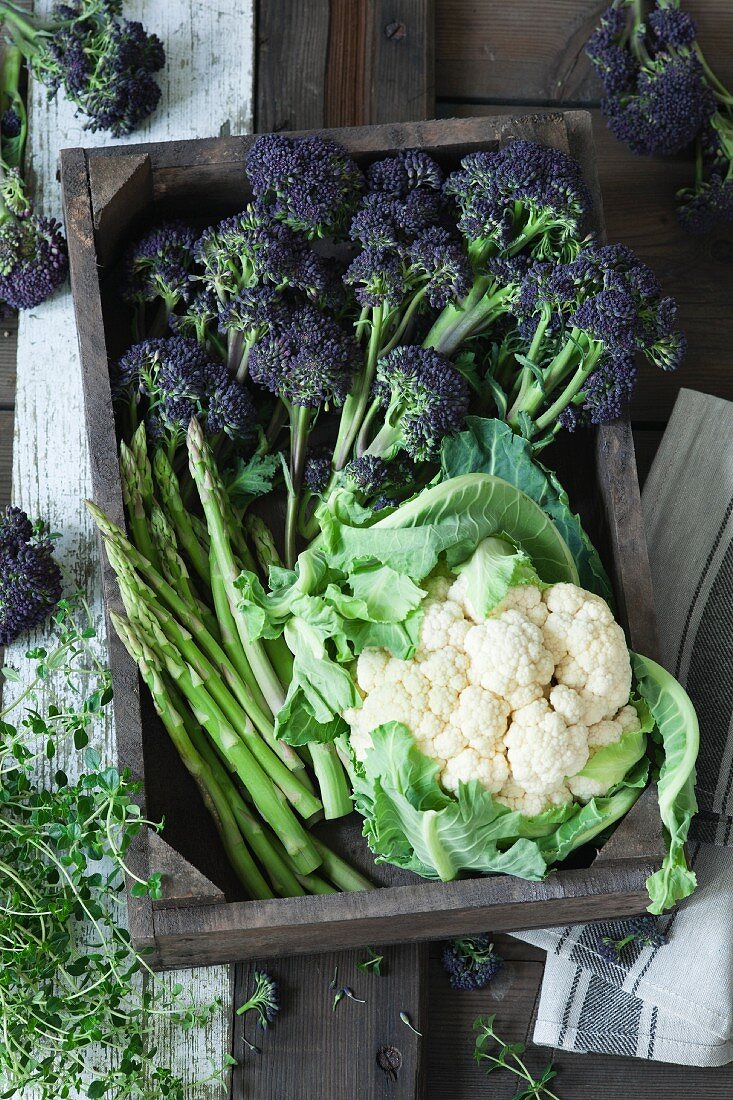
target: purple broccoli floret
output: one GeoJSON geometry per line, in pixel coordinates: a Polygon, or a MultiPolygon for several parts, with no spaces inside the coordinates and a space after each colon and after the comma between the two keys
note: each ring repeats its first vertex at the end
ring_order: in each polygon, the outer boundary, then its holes
{"type": "Polygon", "coordinates": [[[198,291],[190,300],[184,312],[180,314],[172,313],[169,318],[169,324],[172,331],[177,335],[195,340],[203,346],[206,342],[208,329],[212,322],[218,318],[220,304],[214,292],[210,288],[206,287],[198,291]]]}
{"type": "Polygon", "coordinates": [[[304,468],[304,482],[306,486],[312,493],[319,494],[323,493],[327,487],[331,476],[331,466],[332,452],[325,447],[309,451],[304,468]]]}
{"type": "Polygon", "coordinates": [[[404,263],[398,254],[388,250],[366,249],[352,261],[343,278],[345,284],[354,288],[354,295],[361,306],[373,308],[385,304],[395,308],[400,306],[408,292],[408,281],[404,263]]]}
{"type": "Polygon", "coordinates": [[[66,280],[68,273],[68,259],[66,242],[59,224],[55,219],[29,213],[19,217],[8,207],[7,193],[3,192],[3,209],[0,213],[0,299],[12,308],[20,310],[33,308],[49,297],[66,280]]]}
{"type": "Polygon", "coordinates": [[[122,294],[125,301],[143,303],[162,298],[170,311],[180,302],[189,300],[191,294],[190,273],[194,263],[194,248],[198,235],[194,229],[179,220],[159,224],[128,249],[123,262],[123,281],[122,294]]]}
{"type": "Polygon", "coordinates": [[[341,405],[350,389],[358,353],[353,337],[336,322],[309,305],[290,310],[286,324],[275,325],[253,348],[249,362],[250,376],[254,382],[293,405],[312,409],[341,405]]]}
{"type": "Polygon", "coordinates": [[[246,170],[254,195],[269,211],[275,219],[310,237],[340,236],[348,223],[365,184],[361,171],[346,151],[336,144],[318,137],[291,138],[271,134],[257,138],[250,148],[246,160],[246,170]]]}
{"type": "Polygon", "coordinates": [[[367,496],[371,496],[378,492],[384,485],[388,478],[389,470],[387,463],[380,457],[370,454],[364,454],[363,456],[353,459],[345,468],[344,473],[348,481],[360,492],[367,496]]]}
{"type": "Polygon", "coordinates": [[[459,210],[458,227],[468,240],[471,254],[480,257],[490,244],[516,251],[526,246],[549,256],[571,246],[580,238],[582,225],[590,208],[590,195],[584,183],[579,165],[564,152],[521,139],[496,152],[475,152],[463,158],[460,169],[447,178],[444,190],[455,202],[459,210]]]}
{"type": "Polygon", "coordinates": [[[396,198],[404,198],[415,189],[422,188],[439,192],[442,187],[444,176],[442,169],[429,155],[422,151],[413,149],[401,151],[393,157],[385,158],[372,163],[367,170],[367,181],[370,191],[381,192],[396,198]]]}
{"type": "Polygon", "coordinates": [[[53,546],[44,524],[32,524],[25,513],[16,508],[6,508],[0,515],[0,645],[8,645],[21,635],[43,623],[58,603],[62,589],[60,568],[53,555],[53,546]]]}
{"type": "Polygon", "coordinates": [[[483,934],[451,940],[444,947],[442,958],[443,964],[453,989],[467,991],[477,990],[483,988],[492,981],[503,967],[503,960],[494,950],[489,936],[483,934]]]}
{"type": "Polygon", "coordinates": [[[688,47],[694,44],[697,34],[697,25],[694,19],[687,13],[678,9],[665,7],[666,8],[657,8],[649,14],[647,22],[657,38],[662,45],[674,47],[688,47]]]}
{"type": "Polygon", "coordinates": [[[472,273],[470,264],[463,249],[446,230],[434,226],[419,235],[410,247],[408,253],[414,274],[424,282],[427,299],[433,307],[441,309],[451,301],[457,302],[469,292],[472,284],[472,273]]]}
{"type": "Polygon", "coordinates": [[[697,187],[681,191],[679,195],[680,203],[678,210],[678,220],[685,230],[696,235],[709,234],[718,220],[733,221],[733,180],[714,172],[709,179],[700,183],[697,187]]]}
{"type": "Polygon", "coordinates": [[[431,461],[437,457],[443,438],[462,430],[469,403],[469,393],[467,384],[460,373],[447,358],[434,350],[414,346],[400,345],[378,361],[374,389],[375,397],[386,410],[383,427],[369,446],[368,453],[390,460],[401,448],[415,461],[431,461]]]}

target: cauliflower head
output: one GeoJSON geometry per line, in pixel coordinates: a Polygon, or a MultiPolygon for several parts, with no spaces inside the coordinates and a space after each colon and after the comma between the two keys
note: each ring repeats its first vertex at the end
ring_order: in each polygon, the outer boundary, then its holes
{"type": "Polygon", "coordinates": [[[371,746],[371,731],[390,720],[407,726],[421,752],[439,762],[441,784],[450,792],[474,778],[501,803],[530,816],[573,800],[585,801],[606,793],[602,781],[580,774],[596,752],[619,741],[625,733],[640,729],[636,709],[630,705],[631,665],[624,634],[604,599],[573,584],[523,583],[509,589],[503,600],[483,617],[465,573],[456,578],[440,577],[428,581],[418,648],[410,660],[397,659],[384,649],[365,649],[358,658],[355,675],[363,703],[344,712],[355,757],[363,761],[371,746]]]}

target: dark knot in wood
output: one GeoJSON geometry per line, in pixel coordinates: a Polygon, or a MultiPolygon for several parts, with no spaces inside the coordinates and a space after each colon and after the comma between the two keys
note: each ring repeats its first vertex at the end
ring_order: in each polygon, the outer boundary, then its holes
{"type": "Polygon", "coordinates": [[[394,1046],[386,1045],[379,1049],[376,1056],[376,1060],[379,1067],[390,1081],[396,1081],[400,1069],[402,1064],[402,1055],[394,1046]]]}
{"type": "Polygon", "coordinates": [[[397,40],[404,38],[407,33],[407,29],[404,23],[400,22],[392,22],[386,25],[384,33],[387,38],[397,40]]]}

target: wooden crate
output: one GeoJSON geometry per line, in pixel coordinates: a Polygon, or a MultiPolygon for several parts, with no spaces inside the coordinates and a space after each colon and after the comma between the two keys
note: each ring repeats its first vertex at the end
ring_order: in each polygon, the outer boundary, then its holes
{"type": "MultiPolygon", "coordinates": [[[[646,905],[645,879],[661,862],[663,847],[654,793],[647,790],[591,865],[564,868],[537,884],[501,875],[436,884],[389,866],[375,867],[356,817],[317,826],[325,839],[383,888],[371,892],[244,902],[196,789],[157,720],[128,655],[110,629],[109,656],[115,691],[115,715],[120,762],[140,781],[143,810],[151,819],[166,818],[163,836],[146,829],[131,854],[133,871],[144,879],[154,870],[163,871],[163,899],[129,898],[131,934],[137,947],[149,947],[151,966],[166,968],[444,937],[486,929],[500,931],[639,913],[646,905]]],[[[115,266],[125,245],[150,219],[177,216],[208,222],[240,209],[248,197],[242,161],[253,138],[241,137],[61,152],[61,171],[96,502],[118,523],[124,522],[108,367],[129,342],[115,290],[115,266]]],[[[632,647],[654,657],[656,649],[653,603],[630,426],[624,422],[567,438],[547,455],[602,553],[614,582],[620,615],[632,647]]],[[[363,163],[403,148],[424,147],[450,166],[469,150],[490,148],[522,136],[570,151],[580,160],[596,200],[596,230],[603,230],[588,113],[568,113],[519,118],[491,117],[325,131],[363,163]]],[[[107,610],[121,610],[114,574],[104,561],[104,586],[107,610]]]]}

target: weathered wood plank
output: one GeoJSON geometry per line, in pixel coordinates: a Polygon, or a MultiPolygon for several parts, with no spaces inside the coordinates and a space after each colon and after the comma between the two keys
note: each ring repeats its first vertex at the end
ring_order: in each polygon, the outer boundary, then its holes
{"type": "MultiPolygon", "coordinates": [[[[671,375],[646,365],[640,369],[637,390],[631,409],[635,424],[658,424],[667,420],[680,387],[697,389],[733,400],[733,355],[728,334],[730,321],[730,289],[733,276],[733,256],[729,228],[724,223],[709,237],[699,238],[682,232],[674,213],[675,192],[689,182],[693,167],[687,158],[653,159],[636,157],[616,141],[606,127],[599,110],[593,110],[592,117],[607,236],[610,241],[620,241],[632,247],[657,273],[666,292],[676,297],[680,308],[680,325],[688,339],[686,360],[679,371],[671,375]]],[[[476,104],[442,104],[439,111],[446,117],[470,117],[535,112],[542,107],[517,108],[476,104]]]]}
{"type": "Polygon", "coordinates": [[[0,509],[10,503],[11,495],[11,474],[13,427],[14,414],[12,409],[0,410],[0,509]]]}
{"type": "Polygon", "coordinates": [[[263,132],[302,128],[316,128],[324,125],[324,92],[329,44],[329,0],[302,0],[296,5],[287,0],[259,0],[257,14],[257,79],[255,125],[258,131],[263,132]]]}
{"type": "MultiPolygon", "coordinates": [[[[58,545],[70,586],[83,589],[91,606],[102,647],[104,638],[98,551],[94,533],[85,515],[83,500],[92,490],[81,398],[80,368],[70,294],[64,290],[42,306],[22,316],[18,340],[18,385],[13,484],[14,500],[34,515],[42,515],[64,536],[58,545]]],[[[162,76],[163,97],[159,110],[134,140],[141,141],[244,132],[251,127],[253,52],[252,6],[249,0],[222,0],[216,5],[201,5],[192,0],[170,0],[153,4],[140,0],[126,6],[126,16],[141,19],[164,39],[169,62],[162,76]]],[[[163,977],[169,985],[183,980],[192,998],[201,1005],[221,997],[222,1007],[206,1028],[184,1033],[161,1020],[156,1026],[156,1046],[183,1076],[185,1095],[197,1098],[220,1096],[218,1085],[197,1087],[195,1082],[208,1075],[210,1066],[220,1066],[230,1043],[231,968],[207,968],[191,974],[163,977]]],[[[56,182],[57,157],[60,147],[110,144],[108,134],[90,134],[64,98],[49,104],[44,87],[31,85],[29,101],[30,133],[28,168],[39,206],[49,215],[60,216],[60,198],[56,182]]],[[[110,718],[96,732],[96,745],[107,759],[114,759],[114,730],[110,718]]],[[[11,650],[9,659],[24,671],[25,639],[11,650]]],[[[60,762],[72,776],[77,766],[73,750],[60,762]]],[[[36,7],[46,14],[52,0],[41,0],[36,7]]]]}
{"type": "Polygon", "coordinates": [[[13,314],[0,321],[0,409],[6,409],[14,405],[16,382],[17,328],[17,316],[13,314]]]}
{"type": "MultiPolygon", "coordinates": [[[[436,0],[436,93],[439,98],[478,102],[495,101],[507,103],[598,103],[602,92],[583,50],[602,10],[609,5],[603,0],[514,0],[485,0],[481,4],[464,0],[436,0]]],[[[700,41],[708,59],[718,76],[729,86],[733,80],[733,28],[729,0],[689,0],[684,5],[698,20],[700,41]]]]}
{"type": "Polygon", "coordinates": [[[386,949],[381,977],[357,970],[357,963],[366,953],[328,951],[311,958],[269,961],[237,967],[234,1006],[242,1005],[252,993],[254,969],[265,969],[280,985],[282,1010],[270,1034],[256,1029],[256,1016],[235,1017],[234,1054],[241,1064],[233,1073],[233,1096],[274,1100],[415,1100],[423,1095],[423,1062],[429,1043],[413,1034],[398,1016],[404,1010],[417,1031],[427,1032],[427,981],[423,980],[423,947],[409,945],[386,949]],[[334,985],[336,989],[350,988],[365,1004],[343,998],[333,1011],[334,985]],[[260,1057],[246,1050],[243,1035],[262,1050],[260,1057]],[[394,1077],[389,1074],[389,1064],[395,1067],[394,1077]]]}

